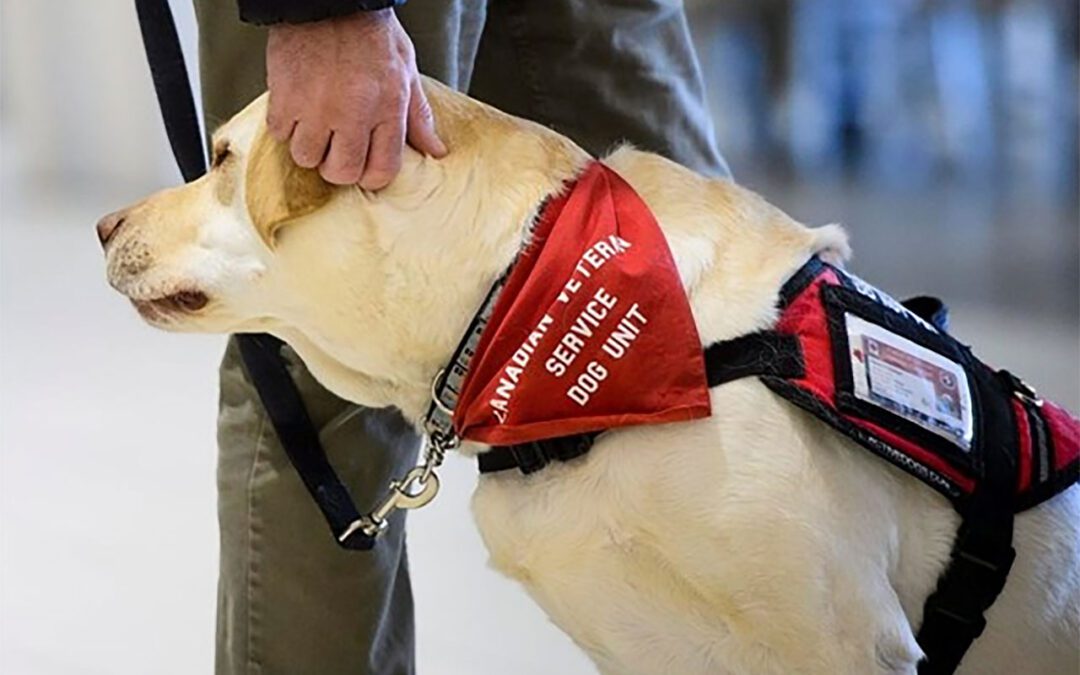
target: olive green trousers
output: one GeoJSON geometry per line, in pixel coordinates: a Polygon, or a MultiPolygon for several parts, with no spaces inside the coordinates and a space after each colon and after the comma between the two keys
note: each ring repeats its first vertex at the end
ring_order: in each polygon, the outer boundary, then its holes
{"type": "MultiPolygon", "coordinates": [[[[279,443],[240,360],[235,343],[229,343],[221,368],[218,465],[220,556],[216,667],[219,674],[335,675],[339,673],[389,675],[414,672],[414,633],[403,518],[397,520],[373,552],[350,552],[339,549],[279,443]]],[[[727,169],[715,147],[700,75],[681,2],[674,0],[413,0],[396,11],[414,43],[421,71],[506,111],[552,126],[597,155],[625,140],[706,173],[726,176],[727,169]]],[[[315,382],[291,349],[284,352],[329,458],[363,510],[382,494],[390,478],[407,470],[416,459],[417,439],[394,411],[362,409],[327,392],[315,382]]],[[[241,24],[232,0],[195,0],[200,33],[200,64],[205,118],[210,132],[265,89],[265,30],[241,24]]]]}

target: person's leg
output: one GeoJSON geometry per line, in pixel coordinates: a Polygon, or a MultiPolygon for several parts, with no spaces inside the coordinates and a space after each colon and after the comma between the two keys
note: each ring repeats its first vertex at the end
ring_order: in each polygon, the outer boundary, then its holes
{"type": "Polygon", "coordinates": [[[681,0],[641,0],[631,3],[606,0],[491,0],[469,93],[505,111],[549,125],[575,140],[591,153],[601,155],[623,140],[708,174],[726,176],[729,172],[715,145],[711,119],[707,110],[699,66],[691,43],[681,0]]]}
{"type": "MultiPolygon", "coordinates": [[[[235,341],[230,341],[221,369],[218,433],[219,453],[218,473],[220,552],[216,672],[223,675],[258,672],[290,674],[387,673],[396,675],[414,672],[412,603],[404,541],[404,517],[398,517],[372,552],[352,552],[340,548],[286,456],[242,364],[235,341]]],[[[287,362],[331,463],[363,509],[384,492],[389,480],[408,470],[415,460],[416,441],[396,411],[361,409],[330,394],[315,382],[291,349],[283,349],[287,362]]]]}
{"type": "MultiPolygon", "coordinates": [[[[403,519],[399,517],[372,552],[347,552],[337,547],[324,520],[286,457],[232,341],[222,362],[218,466],[220,558],[216,671],[221,675],[245,673],[334,675],[338,673],[402,674],[415,672],[412,603],[406,561],[403,519]]],[[[285,349],[291,370],[330,460],[362,510],[384,494],[390,479],[404,473],[416,460],[416,439],[396,413],[362,409],[330,394],[315,381],[290,349],[285,349]]],[[[200,56],[204,112],[210,132],[265,90],[265,30],[240,24],[232,0],[195,0],[200,29],[200,56]]],[[[463,0],[418,3],[423,11],[402,12],[402,20],[413,39],[423,71],[456,86],[466,81],[483,17],[482,7],[472,7],[463,0]]]]}

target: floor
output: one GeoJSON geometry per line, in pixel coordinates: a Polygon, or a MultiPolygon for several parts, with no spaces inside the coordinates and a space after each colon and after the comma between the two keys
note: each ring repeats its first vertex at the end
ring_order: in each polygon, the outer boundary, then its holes
{"type": "MultiPolygon", "coordinates": [[[[148,329],[106,285],[92,226],[98,215],[138,195],[113,187],[112,192],[31,194],[9,188],[4,195],[0,249],[0,497],[0,671],[19,675],[128,674],[186,674],[211,672],[215,600],[216,542],[214,475],[215,367],[223,344],[220,338],[167,335],[148,329]]],[[[841,185],[798,186],[769,183],[745,177],[802,219],[817,223],[839,219],[851,227],[858,256],[856,270],[900,295],[931,289],[954,299],[954,333],[975,344],[986,360],[1011,366],[1047,394],[1076,410],[1080,405],[1077,310],[1077,251],[1075,209],[997,207],[943,189],[928,195],[877,195],[841,185]]],[[[452,459],[444,472],[444,492],[433,505],[412,517],[410,535],[418,611],[420,671],[447,675],[483,673],[590,673],[593,668],[517,587],[485,568],[485,555],[467,513],[467,496],[475,479],[471,465],[452,459]]]]}

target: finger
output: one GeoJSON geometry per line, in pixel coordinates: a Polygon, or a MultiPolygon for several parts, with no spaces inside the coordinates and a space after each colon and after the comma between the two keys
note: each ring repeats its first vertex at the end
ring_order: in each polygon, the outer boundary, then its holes
{"type": "Polygon", "coordinates": [[[266,122],[268,132],[278,141],[283,143],[288,141],[292,134],[297,121],[290,116],[268,115],[266,122]]]}
{"type": "Polygon", "coordinates": [[[410,90],[410,97],[407,115],[407,139],[409,144],[419,152],[438,158],[447,154],[447,149],[445,145],[436,133],[434,115],[420,84],[419,78],[413,80],[410,90]]]}
{"type": "Polygon", "coordinates": [[[294,162],[299,166],[306,168],[318,167],[325,157],[330,136],[330,131],[325,125],[308,122],[301,119],[296,125],[292,133],[290,149],[294,162]]]}
{"type": "Polygon", "coordinates": [[[359,182],[363,173],[369,145],[370,131],[367,127],[361,129],[346,131],[342,130],[333,132],[330,141],[330,148],[325,159],[319,167],[320,174],[328,182],[339,185],[355,184],[359,182]]]}
{"type": "Polygon", "coordinates": [[[387,186],[401,169],[405,138],[404,129],[400,122],[395,121],[378,125],[372,133],[370,147],[360,183],[361,187],[367,190],[378,190],[387,186]]]}
{"type": "Polygon", "coordinates": [[[267,129],[274,138],[281,142],[286,142],[292,133],[296,124],[296,116],[288,110],[285,102],[271,90],[268,104],[266,121],[267,129]]]}

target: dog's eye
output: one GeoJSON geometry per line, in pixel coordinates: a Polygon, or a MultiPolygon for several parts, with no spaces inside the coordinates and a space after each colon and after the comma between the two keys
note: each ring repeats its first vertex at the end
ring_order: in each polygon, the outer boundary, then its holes
{"type": "Polygon", "coordinates": [[[228,145],[224,145],[214,149],[211,162],[211,168],[217,168],[232,154],[228,145]]]}

